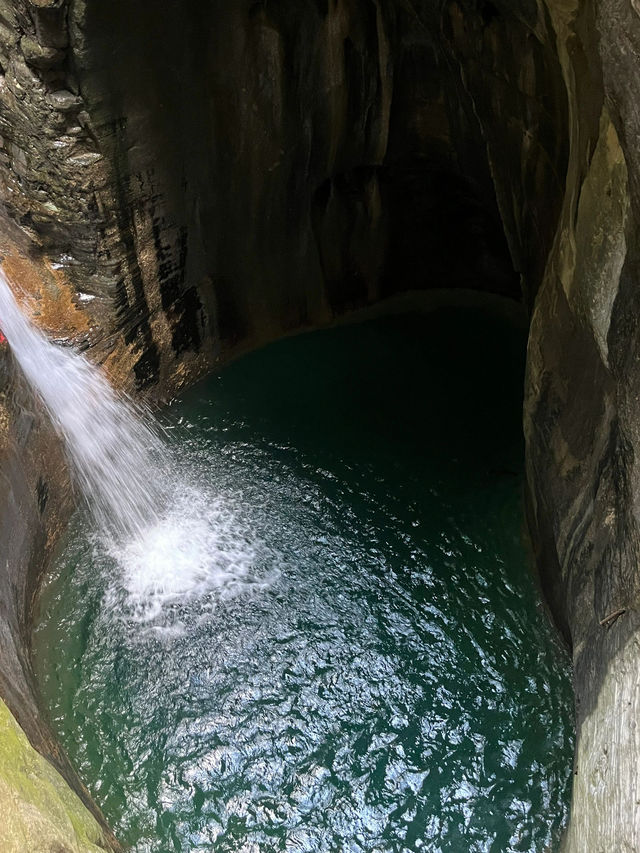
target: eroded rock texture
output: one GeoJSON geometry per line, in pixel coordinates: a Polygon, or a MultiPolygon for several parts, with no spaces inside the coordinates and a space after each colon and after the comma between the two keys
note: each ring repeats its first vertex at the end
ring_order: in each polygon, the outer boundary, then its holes
{"type": "MultiPolygon", "coordinates": [[[[578,734],[573,809],[567,851],[640,850],[638,634],[638,452],[640,445],[638,218],[640,207],[640,19],[635,0],[262,0],[170,0],[160,5],[146,0],[0,0],[0,201],[6,218],[2,248],[5,270],[32,295],[31,311],[49,332],[88,348],[119,384],[160,399],[229,356],[284,333],[328,322],[337,315],[405,289],[472,287],[525,298],[532,314],[524,420],[527,443],[528,515],[539,571],[549,604],[574,653],[578,734]]],[[[7,554],[5,574],[20,590],[1,622],[20,671],[3,668],[2,694],[37,746],[46,751],[28,678],[27,642],[30,598],[42,560],[32,559],[56,537],[31,518],[41,482],[59,484],[58,506],[64,507],[64,473],[52,477],[37,459],[36,432],[2,457],[1,469],[12,485],[25,464],[25,537],[7,554]]],[[[11,430],[19,430],[14,409],[0,409],[11,430]]],[[[11,515],[13,503],[3,494],[2,509],[11,515]]]]}
{"type": "Polygon", "coordinates": [[[534,312],[529,349],[525,427],[527,435],[531,530],[550,601],[573,646],[578,737],[574,782],[573,815],[566,846],[568,850],[640,850],[640,794],[637,771],[640,749],[637,726],[640,697],[638,678],[638,475],[635,461],[639,447],[638,364],[637,180],[637,106],[639,102],[637,51],[638,23],[631,4],[602,2],[598,7],[566,8],[556,12],[563,67],[573,114],[570,132],[571,152],[561,221],[534,312]]]}

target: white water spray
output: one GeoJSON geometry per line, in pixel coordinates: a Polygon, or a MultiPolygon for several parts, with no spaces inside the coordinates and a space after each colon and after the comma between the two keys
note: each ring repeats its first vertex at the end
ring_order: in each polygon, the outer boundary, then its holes
{"type": "Polygon", "coordinates": [[[159,619],[165,605],[212,592],[235,592],[263,583],[252,574],[257,550],[239,524],[229,502],[191,479],[179,460],[174,460],[151,415],[126,397],[115,392],[100,369],[74,350],[53,344],[23,314],[4,275],[0,271],[0,326],[28,382],[43,402],[66,447],[73,476],[96,521],[100,546],[120,568],[118,585],[111,588],[109,597],[127,617],[145,621],[159,619]]]}

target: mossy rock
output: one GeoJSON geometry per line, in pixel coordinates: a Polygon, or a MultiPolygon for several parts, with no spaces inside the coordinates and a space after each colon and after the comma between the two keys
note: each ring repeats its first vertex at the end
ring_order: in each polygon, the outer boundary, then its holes
{"type": "Polygon", "coordinates": [[[50,763],[35,751],[5,704],[0,701],[0,815],[0,849],[5,853],[101,853],[111,850],[97,821],[50,763]]]}

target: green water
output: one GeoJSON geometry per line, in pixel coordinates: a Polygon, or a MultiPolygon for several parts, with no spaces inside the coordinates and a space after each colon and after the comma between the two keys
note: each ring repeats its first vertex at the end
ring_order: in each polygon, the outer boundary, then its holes
{"type": "Polygon", "coordinates": [[[191,595],[170,598],[152,617],[131,606],[117,564],[101,551],[86,517],[77,516],[52,578],[43,591],[34,652],[40,686],[60,739],[117,833],[134,851],[456,851],[541,851],[557,841],[567,816],[573,743],[572,702],[568,664],[542,610],[523,546],[521,403],[525,333],[501,318],[479,309],[444,309],[421,316],[395,316],[287,340],[245,357],[187,393],[168,413],[183,467],[226,508],[221,550],[234,547],[230,530],[242,541],[225,584],[204,580],[191,595]],[[240,581],[228,580],[237,562],[240,581]]]}

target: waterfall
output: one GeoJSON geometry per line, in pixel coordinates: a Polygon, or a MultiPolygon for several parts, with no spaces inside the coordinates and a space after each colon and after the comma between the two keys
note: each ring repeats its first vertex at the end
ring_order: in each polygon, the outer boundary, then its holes
{"type": "Polygon", "coordinates": [[[163,445],[149,417],[128,398],[115,392],[100,369],[75,351],[49,342],[42,332],[29,322],[19,306],[5,277],[0,272],[0,326],[27,380],[42,401],[58,431],[63,438],[74,478],[80,492],[89,505],[100,528],[120,540],[138,536],[159,518],[167,499],[158,467],[163,445]]]}
{"type": "Polygon", "coordinates": [[[111,387],[102,370],[73,349],[53,344],[25,317],[5,277],[0,270],[0,326],[25,377],[43,403],[64,443],[74,481],[95,520],[94,560],[109,562],[109,587],[104,591],[108,604],[125,619],[173,630],[184,606],[210,607],[218,599],[250,590],[261,589],[279,574],[272,565],[256,573],[257,562],[266,560],[251,528],[240,521],[242,510],[233,492],[223,493],[201,464],[202,454],[189,455],[188,447],[172,448],[148,411],[111,387]]]}

